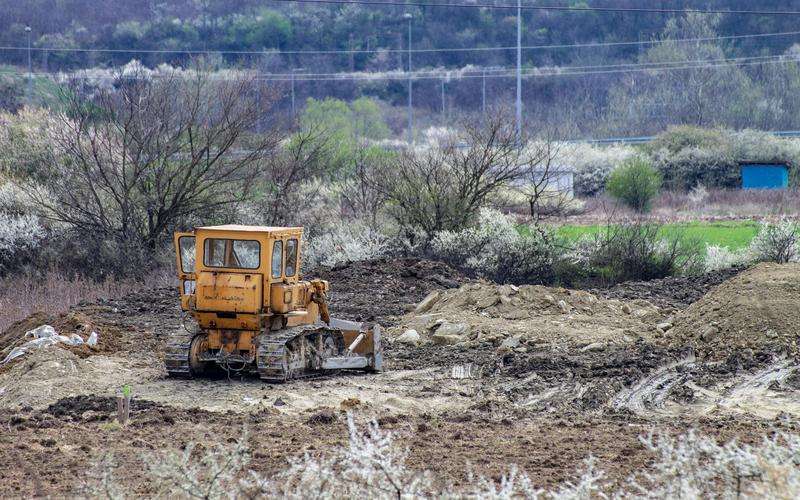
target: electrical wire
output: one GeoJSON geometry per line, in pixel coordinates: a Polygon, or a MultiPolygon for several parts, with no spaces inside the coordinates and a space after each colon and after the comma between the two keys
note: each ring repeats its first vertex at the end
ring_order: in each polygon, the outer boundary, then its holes
{"type": "MultiPolygon", "coordinates": [[[[526,77],[556,77],[624,73],[653,72],[679,70],[724,68],[734,66],[749,66],[756,65],[798,63],[798,59],[781,56],[759,56],[750,58],[686,61],[675,61],[668,64],[685,64],[681,66],[655,66],[603,69],[591,71],[573,71],[581,67],[569,67],[565,68],[524,70],[522,74],[526,77]],[[716,60],[715,64],[693,64],[716,60]]],[[[455,76],[435,70],[409,73],[405,72],[370,74],[341,73],[321,74],[317,76],[302,74],[294,74],[294,81],[360,81],[383,80],[421,80],[438,80],[448,76],[455,79],[476,78],[505,78],[515,76],[515,70],[506,67],[503,72],[485,73],[481,71],[472,73],[464,72],[455,76]]],[[[95,80],[114,81],[120,79],[167,78],[172,76],[151,75],[147,76],[122,75],[106,76],[98,75],[51,73],[33,73],[32,76],[82,80],[95,80]]],[[[291,82],[291,74],[259,74],[252,75],[262,81],[291,82]]],[[[27,76],[27,73],[2,73],[6,75],[12,74],[21,77],[27,76]]],[[[229,78],[219,78],[225,81],[229,78]]]]}
{"type": "Polygon", "coordinates": [[[778,11],[743,9],[732,10],[710,9],[687,10],[671,8],[605,7],[575,6],[550,6],[524,5],[520,7],[516,5],[483,3],[455,4],[436,2],[406,2],[402,3],[389,1],[385,2],[378,0],[270,0],[277,3],[299,3],[343,5],[391,6],[400,7],[414,7],[469,8],[478,8],[508,10],[562,11],[569,12],[605,12],[628,13],[684,14],[688,12],[700,14],[724,14],[747,15],[782,16],[800,16],[800,11],[778,11]]]}

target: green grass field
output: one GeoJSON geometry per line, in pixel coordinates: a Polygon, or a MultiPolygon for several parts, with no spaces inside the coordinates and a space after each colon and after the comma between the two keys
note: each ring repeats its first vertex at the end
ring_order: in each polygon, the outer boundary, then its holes
{"type": "MultiPolygon", "coordinates": [[[[665,224],[662,229],[663,234],[667,236],[679,234],[692,239],[697,239],[707,246],[712,245],[725,246],[733,250],[746,247],[757,233],[758,225],[755,221],[731,221],[729,222],[700,222],[665,224]]],[[[558,234],[570,240],[576,240],[587,234],[596,234],[602,230],[604,226],[600,225],[565,225],[558,228],[558,234]]],[[[528,228],[520,228],[524,235],[528,228]]]]}

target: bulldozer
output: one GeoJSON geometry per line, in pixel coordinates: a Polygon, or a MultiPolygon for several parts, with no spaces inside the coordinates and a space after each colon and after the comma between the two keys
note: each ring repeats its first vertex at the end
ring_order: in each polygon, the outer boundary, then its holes
{"type": "Polygon", "coordinates": [[[303,280],[300,271],[303,228],[230,225],[196,227],[192,232],[179,232],[174,235],[181,307],[184,315],[183,329],[169,339],[165,355],[165,363],[168,374],[175,377],[201,377],[221,370],[230,375],[257,374],[263,381],[279,383],[344,370],[383,371],[380,325],[368,326],[359,323],[331,318],[328,309],[329,282],[319,279],[303,280]]]}

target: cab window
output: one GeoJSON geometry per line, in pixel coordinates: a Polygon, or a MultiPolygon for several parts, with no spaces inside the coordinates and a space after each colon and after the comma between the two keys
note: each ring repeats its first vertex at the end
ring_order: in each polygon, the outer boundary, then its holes
{"type": "Polygon", "coordinates": [[[282,265],[283,247],[283,242],[279,240],[274,242],[273,246],[272,257],[272,278],[280,278],[281,276],[282,265]]]}
{"type": "Polygon", "coordinates": [[[237,268],[242,269],[257,269],[260,264],[260,243],[257,241],[214,238],[206,238],[204,244],[204,265],[209,267],[237,268]]]}
{"type": "Polygon", "coordinates": [[[179,238],[179,249],[181,268],[182,273],[188,274],[195,272],[195,261],[196,257],[195,246],[195,236],[183,236],[179,238]]]}
{"type": "Polygon", "coordinates": [[[289,239],[286,243],[286,253],[285,276],[290,277],[295,276],[297,268],[298,248],[298,239],[289,239]]]}

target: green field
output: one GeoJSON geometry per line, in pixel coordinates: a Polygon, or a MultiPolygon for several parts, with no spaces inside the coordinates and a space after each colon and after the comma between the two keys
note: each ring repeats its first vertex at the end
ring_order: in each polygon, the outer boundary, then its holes
{"type": "MultiPolygon", "coordinates": [[[[665,224],[662,228],[663,236],[679,235],[698,240],[707,245],[725,246],[733,250],[747,247],[758,231],[758,224],[753,221],[731,221],[727,222],[697,222],[665,224]]],[[[603,229],[604,225],[564,225],[557,229],[558,234],[570,240],[576,240],[587,234],[597,234],[603,229]]],[[[523,234],[527,231],[527,227],[522,229],[523,234]]]]}

